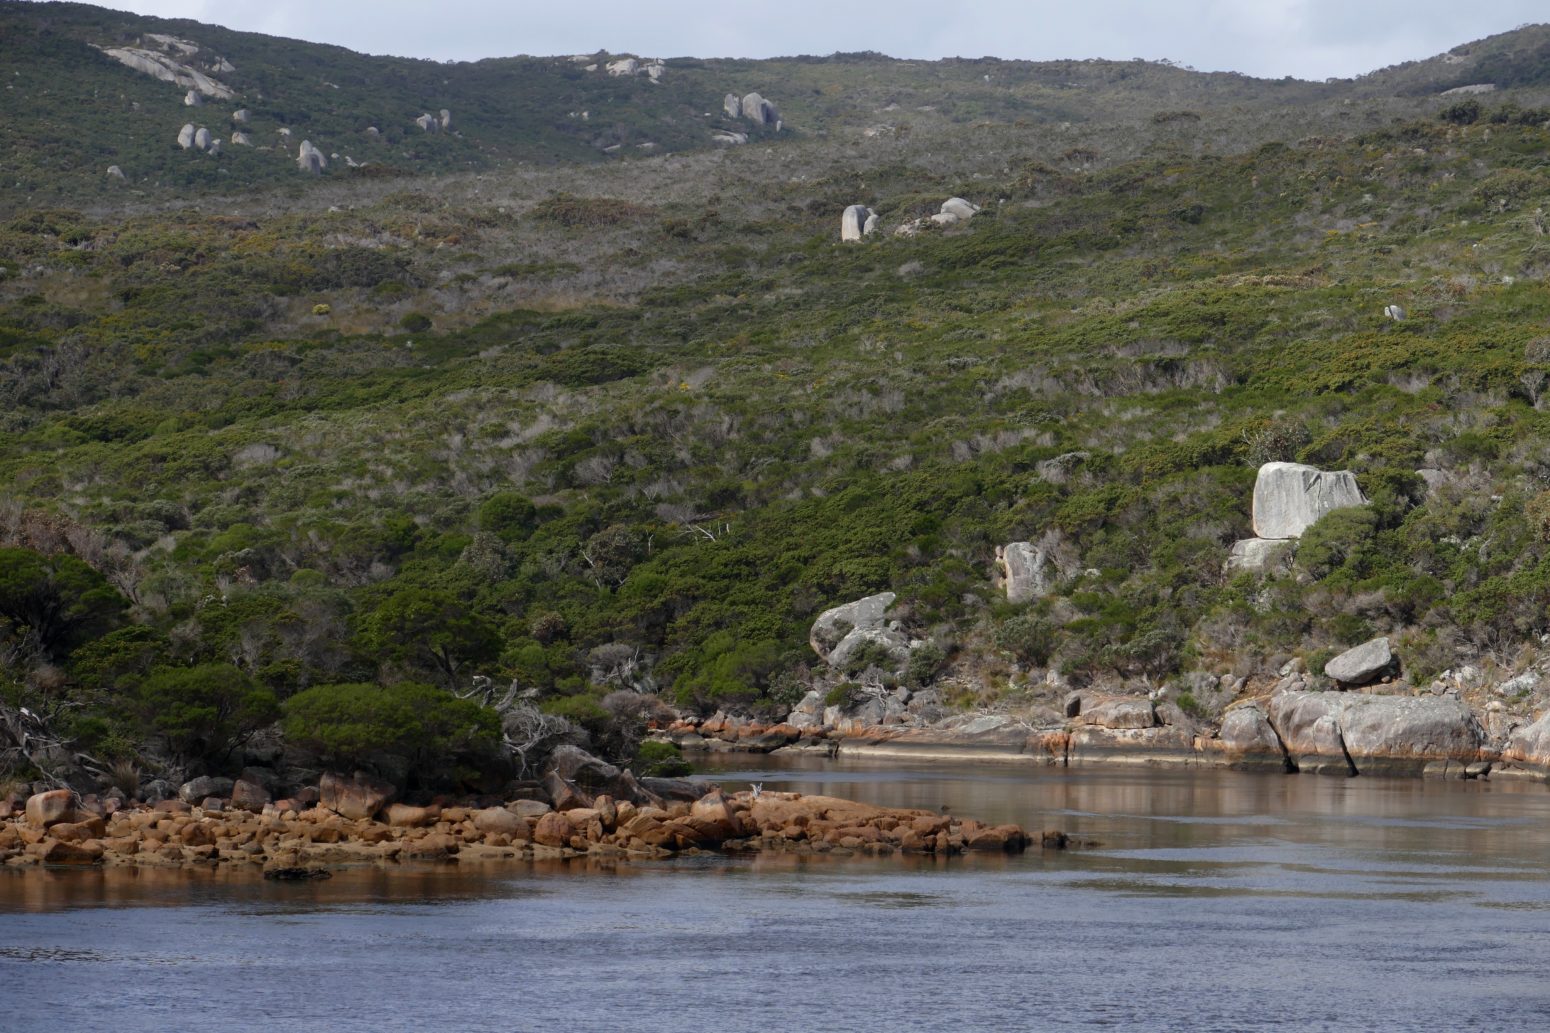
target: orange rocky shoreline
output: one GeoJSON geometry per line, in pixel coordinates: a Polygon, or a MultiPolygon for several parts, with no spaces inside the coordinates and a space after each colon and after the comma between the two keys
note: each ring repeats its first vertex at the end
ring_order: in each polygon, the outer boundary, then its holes
{"type": "Polygon", "coordinates": [[[1063,849],[1067,837],[1051,830],[1034,839],[1020,825],[996,825],[925,811],[874,806],[831,797],[772,792],[728,794],[713,786],[697,800],[642,806],[600,795],[587,805],[558,810],[538,801],[516,800],[502,806],[416,806],[388,802],[361,812],[375,801],[351,780],[335,779],[336,793],[315,804],[286,799],[249,811],[214,798],[197,807],[180,800],[114,810],[61,789],[36,794],[0,825],[0,860],[7,866],[153,866],[223,865],[249,867],[273,877],[302,877],[327,866],[429,861],[537,860],[571,858],[657,859],[692,854],[760,852],[885,855],[900,852],[950,856],[966,852],[1015,853],[1032,846],[1063,849]]]}

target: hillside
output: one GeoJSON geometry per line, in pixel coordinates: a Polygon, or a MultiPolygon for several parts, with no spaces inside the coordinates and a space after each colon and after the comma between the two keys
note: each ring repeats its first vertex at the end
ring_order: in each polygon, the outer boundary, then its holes
{"type": "MultiPolygon", "coordinates": [[[[325,178],[363,180],[540,164],[614,162],[729,145],[716,139],[777,140],[899,131],[941,132],[981,123],[1043,132],[1075,126],[1150,127],[1158,116],[1217,150],[1242,150],[1271,134],[1289,141],[1331,125],[1352,130],[1348,101],[1361,98],[1360,119],[1418,113],[1434,95],[1453,85],[1501,80],[1504,87],[1539,86],[1546,30],[1529,29],[1356,81],[1319,84],[1208,73],[1148,62],[899,61],[872,52],[762,61],[611,55],[519,57],[452,63],[359,55],[339,48],[228,30],[195,22],[140,17],[79,4],[4,0],[0,4],[0,77],[6,84],[6,118],[0,126],[0,157],[8,173],[0,188],[0,211],[66,200],[111,204],[239,191],[255,185],[303,185],[295,160],[302,139],[313,143],[329,160],[325,178]],[[722,99],[762,91],[776,106],[781,128],[726,113],[722,99]],[[207,129],[222,151],[214,155],[176,143],[184,124],[207,129]],[[446,110],[448,127],[422,128],[415,120],[446,110]]],[[[1132,147],[1100,151],[1100,160],[1134,156],[1132,147]]]]}
{"type": "MultiPolygon", "coordinates": [[[[497,137],[470,93],[428,94],[406,109],[450,107],[463,135],[418,138],[481,163],[480,171],[283,178],[273,190],[107,200],[97,184],[57,176],[61,203],[19,205],[0,226],[0,613],[7,627],[3,701],[28,706],[95,759],[185,770],[241,765],[232,747],[331,686],[515,684],[619,757],[635,747],[618,725],[645,694],[700,713],[726,707],[782,715],[811,688],[833,696],[901,684],[955,706],[1049,715],[1070,686],[1143,690],[1211,671],[1261,686],[1292,662],[1317,673],[1337,649],[1386,633],[1414,686],[1468,666],[1490,685],[1536,667],[1550,622],[1549,302],[1545,293],[1548,113],[1532,89],[1443,98],[1415,92],[1456,66],[1402,67],[1347,84],[1273,84],[1146,65],[1039,113],[1051,65],[987,71],[858,57],[766,63],[739,82],[776,98],[793,125],[761,143],[612,162],[560,128],[497,137]],[[1225,573],[1230,546],[1248,536],[1255,469],[1273,459],[1351,470],[1373,504],[1321,520],[1284,567],[1225,573]],[[822,610],[886,589],[914,650],[899,664],[873,652],[831,669],[806,642],[822,610]],[[1047,594],[1011,604],[994,580],[997,546],[1037,542],[1052,562],[1047,594]],[[920,96],[930,75],[957,107],[878,126],[877,101],[920,96]],[[1017,109],[986,113],[971,80],[1026,74],[1017,109]],[[982,206],[967,222],[896,234],[955,195],[982,206]],[[840,211],[870,204],[884,232],[841,246],[840,211]],[[871,84],[843,103],[812,83],[840,73],[871,84]],[[167,704],[193,699],[224,715],[215,729],[167,704]]],[[[228,55],[255,114],[306,111],[322,133],[356,109],[283,99],[277,69],[311,66],[366,101],[373,69],[421,67],[184,23],[156,24],[68,5],[28,49],[23,78],[52,81],[87,38],[165,30],[228,55]]],[[[739,62],[668,62],[661,87],[633,78],[627,87],[696,106],[739,62]]],[[[150,119],[180,120],[181,90],[100,62],[150,119]]],[[[516,58],[437,72],[569,77],[572,69],[516,58]]],[[[1481,55],[1537,53],[1537,29],[1479,44],[1481,55]]],[[[1534,679],[1507,703],[1525,721],[1542,701],[1534,679]]],[[[161,169],[197,156],[158,144],[161,169]]],[[[1115,76],[1131,66],[1082,63],[1075,72],[1115,76]]],[[[6,131],[40,132],[33,108],[6,131]]],[[[1230,698],[1190,703],[1207,720],[1230,698]]]]}

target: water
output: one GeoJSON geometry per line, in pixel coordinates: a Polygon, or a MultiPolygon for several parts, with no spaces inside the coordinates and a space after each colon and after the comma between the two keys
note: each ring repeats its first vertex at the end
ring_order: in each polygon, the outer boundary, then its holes
{"type": "Polygon", "coordinates": [[[136,1031],[582,1031],[1013,1030],[1542,1030],[1550,1015],[1550,792],[1544,786],[1135,771],[1083,773],[933,766],[916,771],[848,762],[758,760],[759,770],[727,768],[716,775],[725,785],[762,784],[1065,830],[1099,844],[1081,851],[1007,858],[704,858],[623,866],[588,863],[347,871],[322,884],[271,884],[238,872],[0,872],[0,1031],[46,1033],[92,1025],[136,1031]]]}

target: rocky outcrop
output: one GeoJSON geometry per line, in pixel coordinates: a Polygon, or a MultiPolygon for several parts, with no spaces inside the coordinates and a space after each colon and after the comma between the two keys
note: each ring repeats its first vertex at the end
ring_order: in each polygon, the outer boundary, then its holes
{"type": "Polygon", "coordinates": [[[119,181],[125,181],[126,177],[119,165],[110,165],[106,171],[106,176],[111,179],[119,181]]]}
{"type": "Polygon", "coordinates": [[[233,779],[221,777],[202,776],[184,783],[178,790],[178,798],[188,804],[197,804],[210,797],[223,797],[230,793],[234,784],[233,779]]]}
{"type": "Polygon", "coordinates": [[[750,92],[741,99],[741,111],[743,117],[759,125],[779,127],[780,123],[780,115],[776,105],[756,92],[750,92]]]}
{"type": "Polygon", "coordinates": [[[1055,576],[1052,560],[1047,550],[1024,541],[1011,543],[997,548],[995,557],[1000,582],[1010,603],[1023,603],[1047,595],[1053,587],[1055,576]]]}
{"type": "Polygon", "coordinates": [[[607,63],[604,68],[609,76],[618,77],[634,76],[640,69],[640,62],[634,58],[622,58],[607,63]]]}
{"type": "Polygon", "coordinates": [[[244,107],[233,112],[231,118],[232,122],[241,125],[246,125],[250,123],[251,114],[249,110],[244,107]]]}
{"type": "Polygon", "coordinates": [[[886,612],[897,598],[893,592],[884,592],[824,611],[811,627],[809,640],[811,648],[831,667],[842,669],[863,650],[873,646],[872,651],[886,655],[895,664],[901,666],[909,657],[910,641],[896,622],[888,622],[886,612]]]}
{"type": "Polygon", "coordinates": [[[875,213],[868,207],[860,204],[848,206],[842,214],[841,237],[843,242],[860,241],[868,232],[866,227],[870,224],[875,228],[875,213]]]}
{"type": "Polygon", "coordinates": [[[725,95],[723,102],[723,109],[726,115],[731,118],[740,118],[742,115],[742,109],[741,98],[735,94],[729,93],[725,95]]]}
{"type": "Polygon", "coordinates": [[[1440,95],[1445,96],[1478,95],[1496,91],[1497,85],[1493,83],[1478,83],[1476,84],[1469,84],[1442,91],[1440,95]]]}
{"type": "Polygon", "coordinates": [[[979,207],[964,199],[957,197],[953,197],[943,202],[940,209],[940,214],[953,216],[955,220],[964,221],[971,218],[980,211],[979,207]]]}
{"type": "Polygon", "coordinates": [[[442,131],[451,131],[452,116],[449,109],[440,109],[437,116],[437,120],[439,127],[442,131]]]}
{"type": "Polygon", "coordinates": [[[748,143],[748,136],[744,133],[722,130],[717,130],[712,135],[712,142],[723,145],[742,145],[748,143]]]}
{"type": "Polygon", "coordinates": [[[319,805],[350,819],[366,819],[372,817],[392,800],[398,790],[390,783],[358,773],[348,778],[326,771],[319,781],[319,805]]]}
{"type": "Polygon", "coordinates": [[[178,141],[179,146],[186,150],[192,149],[207,153],[213,156],[220,153],[220,141],[205,127],[197,127],[192,124],[185,124],[179,132],[178,141]]]}
{"type": "Polygon", "coordinates": [[[35,794],[27,799],[25,805],[25,819],[28,824],[37,829],[43,829],[56,824],[74,820],[74,795],[69,789],[58,789],[35,794]]]}
{"type": "Polygon", "coordinates": [[[1267,717],[1263,708],[1258,702],[1251,701],[1230,710],[1224,715],[1216,742],[1216,750],[1223,766],[1237,770],[1288,770],[1289,763],[1279,737],[1267,717]]]}
{"type": "Polygon", "coordinates": [[[272,802],[272,796],[268,788],[260,779],[245,774],[233,783],[230,793],[230,803],[233,808],[257,812],[272,802]]]}
{"type": "Polygon", "coordinates": [[[327,167],[327,161],[324,155],[308,140],[303,140],[299,147],[297,161],[298,168],[305,173],[316,175],[320,174],[327,167]]]}
{"type": "Polygon", "coordinates": [[[439,132],[441,127],[437,117],[429,113],[424,113],[415,119],[415,124],[422,130],[429,133],[439,132]]]}
{"type": "Polygon", "coordinates": [[[1384,311],[1385,318],[1397,322],[1404,321],[1407,317],[1407,312],[1403,307],[1397,304],[1390,304],[1385,306],[1384,311]]]}
{"type": "Polygon", "coordinates": [[[1474,714],[1458,700],[1435,697],[1376,696],[1326,692],[1287,692],[1271,698],[1267,716],[1297,770],[1318,773],[1420,775],[1429,763],[1451,761],[1466,765],[1478,760],[1485,737],[1474,714]]]}
{"type": "Polygon", "coordinates": [[[231,88],[194,67],[167,54],[143,47],[109,47],[99,49],[107,56],[134,70],[182,87],[212,99],[229,100],[236,95],[231,88]]]}
{"type": "Polygon", "coordinates": [[[235,131],[231,134],[230,141],[234,146],[252,146],[250,137],[247,133],[240,131],[235,131]]]}
{"type": "Polygon", "coordinates": [[[1098,701],[1083,707],[1078,718],[1079,724],[1102,727],[1110,730],[1151,728],[1161,725],[1152,700],[1145,698],[1120,697],[1098,701]]]}
{"type": "Polygon", "coordinates": [[[1260,467],[1253,495],[1253,525],[1256,537],[1263,539],[1296,539],[1325,514],[1337,509],[1365,505],[1368,501],[1359,488],[1353,474],[1348,471],[1325,472],[1303,464],[1272,462],[1260,467]]]}
{"type": "Polygon", "coordinates": [[[1502,757],[1506,761],[1550,775],[1550,710],[1531,723],[1510,732],[1502,757]]]}
{"type": "Polygon", "coordinates": [[[1252,538],[1235,542],[1231,548],[1224,569],[1228,575],[1245,572],[1262,574],[1284,569],[1289,565],[1294,553],[1294,543],[1289,540],[1252,538]]]}
{"type": "Polygon", "coordinates": [[[1398,665],[1387,637],[1380,637],[1369,641],[1342,653],[1327,662],[1323,674],[1342,685],[1355,686],[1365,685],[1392,671],[1398,665]]]}

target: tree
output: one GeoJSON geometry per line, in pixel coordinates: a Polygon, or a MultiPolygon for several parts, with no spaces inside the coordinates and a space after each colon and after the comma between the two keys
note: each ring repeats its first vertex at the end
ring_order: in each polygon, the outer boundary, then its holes
{"type": "Polygon", "coordinates": [[[64,554],[46,556],[24,548],[0,548],[0,636],[21,638],[30,635],[44,655],[55,659],[69,653],[72,649],[111,628],[121,617],[127,602],[101,575],[75,556],[64,554]]]}
{"type": "Polygon", "coordinates": [[[366,649],[387,660],[398,662],[415,669],[434,671],[443,677],[449,686],[455,686],[460,672],[466,665],[493,661],[500,653],[501,639],[497,629],[486,619],[470,610],[469,606],[450,594],[439,590],[417,587],[399,589],[365,619],[362,638],[366,649]]]}
{"type": "Polygon", "coordinates": [[[239,744],[280,716],[275,694],[232,665],[212,663],[186,668],[157,668],[148,675],[136,694],[144,720],[149,729],[164,740],[169,750],[183,763],[199,761],[220,765],[239,744]]]}

